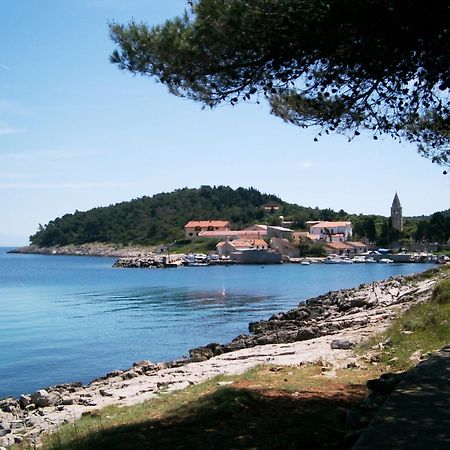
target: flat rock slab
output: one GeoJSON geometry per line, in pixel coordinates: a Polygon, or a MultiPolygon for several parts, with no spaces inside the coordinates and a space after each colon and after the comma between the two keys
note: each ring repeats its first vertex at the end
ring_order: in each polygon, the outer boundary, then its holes
{"type": "Polygon", "coordinates": [[[398,449],[403,450],[450,450],[450,346],[448,346],[410,370],[394,391],[387,399],[352,450],[398,449]]]}

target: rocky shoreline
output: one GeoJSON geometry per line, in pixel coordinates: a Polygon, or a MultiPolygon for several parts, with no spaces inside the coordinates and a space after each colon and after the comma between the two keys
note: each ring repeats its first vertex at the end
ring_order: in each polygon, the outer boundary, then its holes
{"type": "Polygon", "coordinates": [[[111,257],[122,258],[153,257],[158,249],[154,247],[126,246],[115,245],[113,244],[92,243],[88,244],[72,245],[62,246],[40,247],[35,245],[31,245],[17,248],[13,250],[8,251],[8,253],[23,254],[63,255],[74,256],[90,256],[111,257]]]}
{"type": "Polygon", "coordinates": [[[373,333],[383,330],[396,317],[413,304],[426,300],[441,273],[438,269],[432,269],[424,275],[401,276],[367,284],[351,289],[332,292],[308,300],[292,310],[274,315],[269,319],[249,324],[251,334],[238,336],[228,344],[213,343],[190,350],[188,358],[170,362],[156,364],[149,361],[136,362],[131,369],[114,371],[84,386],[80,383],[65,384],[39,390],[29,395],[22,395],[20,399],[10,398],[0,400],[0,446],[8,446],[26,439],[38,445],[42,433],[49,432],[62,424],[72,422],[84,414],[91,414],[93,410],[112,404],[127,405],[139,403],[163,393],[181,389],[221,374],[234,374],[241,373],[259,364],[270,363],[281,365],[294,365],[320,361],[336,368],[356,364],[357,359],[350,349],[373,333]]]}

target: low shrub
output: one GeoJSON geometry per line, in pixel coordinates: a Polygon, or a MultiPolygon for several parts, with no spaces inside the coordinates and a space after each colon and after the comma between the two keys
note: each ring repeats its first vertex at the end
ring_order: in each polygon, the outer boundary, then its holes
{"type": "Polygon", "coordinates": [[[450,303],[450,279],[446,279],[438,283],[434,289],[432,294],[431,301],[440,304],[446,304],[450,303]]]}

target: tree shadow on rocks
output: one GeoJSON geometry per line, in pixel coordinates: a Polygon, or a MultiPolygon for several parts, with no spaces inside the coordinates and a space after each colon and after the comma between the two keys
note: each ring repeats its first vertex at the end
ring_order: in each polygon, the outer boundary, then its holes
{"type": "Polygon", "coordinates": [[[345,415],[344,408],[350,407],[361,399],[360,393],[334,393],[330,396],[311,393],[264,392],[255,390],[224,387],[197,400],[184,411],[162,419],[154,419],[134,424],[100,429],[84,437],[53,447],[60,450],[163,449],[228,449],[309,449],[340,449],[349,448],[349,444],[344,442],[345,428],[345,415]]]}

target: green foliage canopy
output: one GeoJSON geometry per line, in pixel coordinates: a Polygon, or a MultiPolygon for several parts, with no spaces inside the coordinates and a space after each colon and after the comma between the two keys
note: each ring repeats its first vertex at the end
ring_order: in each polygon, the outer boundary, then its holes
{"type": "Polygon", "coordinates": [[[421,221],[418,223],[417,230],[415,234],[415,239],[419,241],[426,241],[431,242],[446,243],[450,238],[450,215],[446,215],[441,212],[436,212],[431,216],[429,220],[425,221],[421,221]]]}
{"type": "Polygon", "coordinates": [[[321,210],[303,207],[286,203],[275,195],[263,194],[253,188],[239,188],[235,189],[225,186],[212,187],[203,186],[197,189],[184,188],[170,193],[163,193],[148,197],[144,197],[106,207],[96,208],[86,212],[76,212],[51,221],[45,226],[40,225],[38,230],[30,239],[33,244],[43,247],[58,245],[79,244],[97,242],[142,245],[149,245],[172,242],[176,240],[184,239],[184,225],[190,220],[208,220],[221,219],[230,221],[234,230],[257,222],[264,223],[271,219],[272,215],[266,215],[262,207],[264,204],[274,202],[280,205],[279,214],[296,216],[299,220],[320,219],[321,210]]]}
{"type": "Polygon", "coordinates": [[[265,96],[269,101],[273,112],[284,120],[302,127],[317,125],[326,133],[333,131],[346,134],[351,140],[363,129],[369,129],[375,138],[382,133],[417,143],[423,155],[444,166],[450,164],[450,117],[448,104],[450,84],[450,50],[449,39],[450,5],[440,0],[296,0],[198,0],[189,2],[191,7],[184,15],[150,28],[144,23],[131,22],[127,25],[112,23],[110,27],[111,37],[118,47],[111,56],[111,61],[124,70],[153,77],[165,84],[173,94],[190,98],[211,107],[223,102],[235,103],[265,96]]]}

